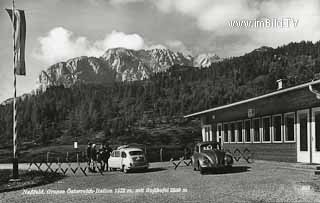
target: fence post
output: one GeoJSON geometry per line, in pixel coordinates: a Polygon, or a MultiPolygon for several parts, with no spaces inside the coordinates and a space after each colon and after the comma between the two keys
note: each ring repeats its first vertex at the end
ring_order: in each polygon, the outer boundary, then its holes
{"type": "Polygon", "coordinates": [[[76,159],[77,157],[77,164],[79,164],[79,156],[77,151],[76,157],[77,155],[76,159]]]}
{"type": "Polygon", "coordinates": [[[160,151],[160,162],[163,162],[163,148],[161,146],[160,151]]]}
{"type": "Polygon", "coordinates": [[[47,152],[46,160],[48,164],[49,162],[49,156],[50,152],[47,152]]]}
{"type": "Polygon", "coordinates": [[[66,158],[66,162],[68,162],[69,153],[67,152],[66,158]]]}
{"type": "Polygon", "coordinates": [[[82,151],[82,161],[85,161],[85,158],[84,151],[82,151]]]}

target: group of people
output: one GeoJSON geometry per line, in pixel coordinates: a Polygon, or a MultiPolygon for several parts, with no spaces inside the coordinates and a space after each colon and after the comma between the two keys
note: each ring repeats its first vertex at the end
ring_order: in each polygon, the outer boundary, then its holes
{"type": "Polygon", "coordinates": [[[106,144],[101,144],[98,150],[96,144],[92,143],[89,142],[87,148],[87,153],[88,165],[89,171],[94,172],[96,172],[96,168],[98,167],[98,164],[100,164],[100,170],[105,171],[109,170],[108,169],[108,160],[112,151],[112,149],[106,144]]]}

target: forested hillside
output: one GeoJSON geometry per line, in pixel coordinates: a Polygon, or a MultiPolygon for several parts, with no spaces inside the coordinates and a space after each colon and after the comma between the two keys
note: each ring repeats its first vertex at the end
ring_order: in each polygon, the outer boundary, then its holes
{"type": "MultiPolygon", "coordinates": [[[[117,82],[109,86],[94,84],[76,84],[70,88],[60,86],[52,87],[43,92],[25,97],[18,102],[18,121],[19,143],[25,143],[29,142],[41,144],[60,143],[66,143],[72,140],[77,139],[84,143],[89,139],[107,140],[112,143],[121,143],[136,142],[154,145],[167,144],[186,144],[201,136],[199,123],[184,120],[183,115],[194,112],[252,97],[276,90],[276,80],[281,78],[287,80],[287,87],[313,80],[316,73],[320,73],[320,43],[304,42],[293,43],[274,49],[265,46],[243,56],[227,59],[213,64],[207,68],[199,68],[184,66],[173,66],[168,71],[155,74],[147,80],[130,82],[117,82]]],[[[0,137],[2,145],[10,145],[12,134],[12,105],[8,104],[0,106],[0,137]]]]}

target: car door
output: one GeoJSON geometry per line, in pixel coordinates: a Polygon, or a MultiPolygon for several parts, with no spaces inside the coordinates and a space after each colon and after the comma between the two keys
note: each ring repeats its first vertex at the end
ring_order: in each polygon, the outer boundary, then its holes
{"type": "Polygon", "coordinates": [[[116,150],[112,151],[108,160],[108,164],[110,168],[115,168],[115,164],[114,166],[115,160],[115,151],[116,150]]]}
{"type": "Polygon", "coordinates": [[[109,163],[109,167],[112,168],[120,168],[121,162],[120,151],[118,150],[114,150],[111,154],[111,155],[108,162],[109,163]]]}

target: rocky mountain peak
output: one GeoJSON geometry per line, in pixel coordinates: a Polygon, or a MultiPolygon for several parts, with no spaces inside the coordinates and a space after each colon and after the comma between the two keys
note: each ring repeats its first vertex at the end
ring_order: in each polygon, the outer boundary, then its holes
{"type": "Polygon", "coordinates": [[[147,79],[154,73],[158,72],[165,71],[170,67],[174,65],[185,65],[192,66],[192,58],[185,57],[182,53],[172,51],[167,49],[135,50],[120,48],[112,48],[114,49],[109,49],[99,58],[83,56],[70,59],[64,62],[57,63],[51,66],[46,70],[41,72],[38,79],[38,88],[45,89],[49,86],[56,85],[63,85],[68,87],[77,82],[94,83],[101,83],[117,81],[131,81],[147,79]]]}
{"type": "Polygon", "coordinates": [[[201,54],[196,57],[195,57],[193,65],[196,67],[205,68],[209,67],[210,65],[211,67],[211,64],[222,60],[219,56],[214,53],[204,53],[206,54],[201,54]]]}

